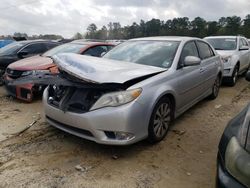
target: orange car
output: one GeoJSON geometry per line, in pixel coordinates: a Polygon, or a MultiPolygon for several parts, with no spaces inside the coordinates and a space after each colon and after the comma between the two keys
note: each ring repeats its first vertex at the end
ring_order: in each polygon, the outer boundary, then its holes
{"type": "Polygon", "coordinates": [[[77,40],[75,41],[58,46],[46,52],[42,55],[35,56],[17,61],[11,64],[7,67],[6,72],[4,76],[5,87],[9,95],[28,102],[31,102],[36,94],[42,93],[44,86],[32,84],[16,85],[17,86],[8,85],[9,82],[22,77],[34,74],[36,72],[49,72],[56,73],[59,71],[53,62],[51,56],[61,53],[73,53],[98,57],[101,57],[101,54],[105,53],[115,46],[109,43],[95,42],[88,42],[81,40],[77,40]]]}

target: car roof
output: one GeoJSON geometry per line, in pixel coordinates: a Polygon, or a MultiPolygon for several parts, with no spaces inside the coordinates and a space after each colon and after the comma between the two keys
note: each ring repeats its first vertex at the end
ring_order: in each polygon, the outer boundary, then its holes
{"type": "Polygon", "coordinates": [[[199,38],[194,37],[178,36],[158,36],[154,37],[150,37],[138,38],[128,40],[130,41],[138,41],[142,40],[141,41],[146,40],[157,41],[155,40],[160,41],[164,40],[167,41],[182,41],[195,40],[193,39],[198,40],[202,40],[199,38]]]}
{"type": "Polygon", "coordinates": [[[245,38],[242,36],[208,36],[210,37],[206,37],[203,39],[216,38],[232,38],[241,37],[245,38]]]}
{"type": "Polygon", "coordinates": [[[57,43],[59,43],[54,41],[48,40],[26,40],[22,41],[16,41],[16,43],[26,44],[40,42],[46,42],[57,43]]]}
{"type": "Polygon", "coordinates": [[[105,42],[94,42],[82,40],[75,40],[69,43],[79,44],[90,45],[92,46],[93,45],[113,45],[113,44],[105,42]]]}

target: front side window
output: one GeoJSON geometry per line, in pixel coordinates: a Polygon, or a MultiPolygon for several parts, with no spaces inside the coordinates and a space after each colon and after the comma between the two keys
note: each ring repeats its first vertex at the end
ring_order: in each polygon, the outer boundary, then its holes
{"type": "Polygon", "coordinates": [[[192,56],[199,57],[198,51],[196,45],[194,41],[190,42],[188,42],[183,48],[181,55],[179,64],[182,65],[184,64],[184,61],[187,56],[192,56]]]}
{"type": "Polygon", "coordinates": [[[29,54],[39,54],[44,53],[47,49],[45,44],[43,43],[33,43],[35,44],[31,44],[26,47],[21,51],[23,51],[27,52],[29,54]]]}
{"type": "Polygon", "coordinates": [[[234,38],[207,38],[206,41],[210,43],[214,48],[216,50],[236,50],[237,46],[237,41],[236,37],[234,38]]]}
{"type": "Polygon", "coordinates": [[[143,41],[139,40],[141,41],[131,41],[125,42],[117,46],[103,56],[105,58],[117,60],[121,61],[125,61],[134,63],[158,67],[167,68],[171,67],[172,64],[175,57],[176,52],[180,43],[179,41],[143,41]]]}
{"type": "Polygon", "coordinates": [[[209,45],[203,42],[199,41],[197,41],[197,45],[199,50],[200,58],[202,59],[206,59],[211,57],[214,56],[213,52],[209,45]]]}

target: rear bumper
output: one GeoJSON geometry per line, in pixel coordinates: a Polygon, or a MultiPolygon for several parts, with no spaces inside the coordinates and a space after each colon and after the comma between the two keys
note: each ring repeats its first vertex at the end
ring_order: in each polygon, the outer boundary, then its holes
{"type": "Polygon", "coordinates": [[[33,99],[34,88],[34,84],[28,84],[13,86],[8,85],[8,84],[12,79],[9,77],[5,75],[4,77],[5,87],[7,91],[8,94],[16,98],[27,102],[31,102],[33,99]]]}

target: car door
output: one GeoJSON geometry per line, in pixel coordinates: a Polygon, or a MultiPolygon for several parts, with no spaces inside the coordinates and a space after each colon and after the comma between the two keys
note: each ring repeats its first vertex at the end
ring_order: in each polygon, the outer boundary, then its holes
{"type": "Polygon", "coordinates": [[[248,50],[242,50],[240,49],[244,46],[249,46],[248,42],[243,38],[240,38],[239,45],[240,62],[240,71],[245,69],[248,68],[250,59],[249,60],[250,56],[250,52],[249,48],[248,50]]]}
{"type": "Polygon", "coordinates": [[[33,43],[26,46],[22,49],[21,48],[20,52],[24,52],[28,54],[25,57],[35,56],[34,55],[45,53],[43,52],[47,51],[47,45],[46,47],[45,43],[37,42],[39,43],[33,43]]]}
{"type": "Polygon", "coordinates": [[[196,41],[199,53],[199,57],[201,58],[201,66],[200,70],[202,74],[202,80],[203,92],[205,92],[211,89],[214,83],[217,76],[217,68],[219,63],[219,59],[218,56],[215,55],[212,49],[209,44],[206,43],[198,40],[199,41],[196,41]]]}
{"type": "Polygon", "coordinates": [[[201,67],[200,65],[192,66],[186,66],[188,67],[183,66],[185,57],[190,56],[200,57],[199,56],[197,46],[196,47],[195,41],[188,41],[184,46],[181,53],[176,73],[176,79],[178,79],[178,85],[176,89],[176,91],[178,95],[180,100],[179,101],[178,108],[182,111],[183,111],[188,108],[199,98],[201,94],[203,89],[202,84],[202,76],[201,67]]]}

